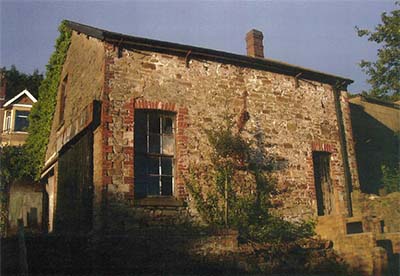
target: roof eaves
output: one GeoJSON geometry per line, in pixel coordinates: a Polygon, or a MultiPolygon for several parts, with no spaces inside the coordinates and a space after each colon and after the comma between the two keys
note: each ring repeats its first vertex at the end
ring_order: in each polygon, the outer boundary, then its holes
{"type": "Polygon", "coordinates": [[[32,100],[32,102],[36,103],[37,101],[35,97],[27,90],[26,89],[24,90],[15,96],[4,104],[3,107],[6,107],[13,103],[15,101],[23,95],[25,94],[26,95],[32,100]]]}
{"type": "Polygon", "coordinates": [[[143,48],[164,50],[179,53],[188,53],[190,50],[190,56],[195,57],[199,57],[234,63],[249,67],[255,67],[263,70],[267,70],[292,76],[298,76],[302,79],[307,79],[319,81],[333,85],[342,86],[346,86],[354,82],[353,80],[330,74],[270,59],[261,58],[257,58],[241,55],[215,50],[193,46],[138,37],[108,31],[70,21],[67,21],[67,25],[72,29],[90,36],[113,43],[125,45],[135,45],[143,48]]]}

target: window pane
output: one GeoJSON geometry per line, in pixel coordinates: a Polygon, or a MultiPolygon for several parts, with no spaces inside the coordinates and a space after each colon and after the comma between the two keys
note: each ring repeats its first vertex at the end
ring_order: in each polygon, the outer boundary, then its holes
{"type": "Polygon", "coordinates": [[[159,175],[159,159],[158,157],[154,158],[151,158],[151,157],[147,159],[148,169],[148,174],[154,174],[159,175]]]}
{"type": "Polygon", "coordinates": [[[163,117],[163,121],[162,119],[163,125],[163,134],[172,134],[173,132],[173,122],[172,118],[168,117],[163,117]]]}
{"type": "Polygon", "coordinates": [[[172,177],[172,158],[163,157],[161,161],[162,163],[161,162],[162,172],[161,170],[162,175],[171,175],[172,177]]]}
{"type": "Polygon", "coordinates": [[[149,152],[152,153],[160,153],[160,135],[156,134],[150,134],[149,137],[149,152]]]}
{"type": "Polygon", "coordinates": [[[162,195],[167,196],[173,195],[172,194],[172,177],[166,176],[164,176],[160,179],[162,179],[162,195]]]}
{"type": "Polygon", "coordinates": [[[137,154],[135,155],[134,166],[135,176],[143,176],[147,175],[147,168],[146,170],[147,164],[147,159],[146,157],[142,155],[137,154]]]}
{"type": "Polygon", "coordinates": [[[28,127],[29,123],[28,121],[29,111],[16,111],[15,127],[14,128],[15,131],[26,131],[28,127]]]}
{"type": "Polygon", "coordinates": [[[175,142],[173,124],[174,126],[174,114],[159,112],[152,110],[135,110],[134,144],[135,180],[135,197],[139,198],[149,196],[161,196],[159,195],[169,196],[173,194],[173,157],[175,149],[175,142]]]}
{"type": "Polygon", "coordinates": [[[163,148],[162,153],[166,155],[174,155],[174,136],[172,135],[163,135],[163,148]]]}
{"type": "Polygon", "coordinates": [[[149,113],[149,131],[150,133],[154,133],[159,134],[160,132],[160,118],[159,114],[153,113],[149,113]]]}
{"type": "Polygon", "coordinates": [[[147,193],[146,191],[147,181],[146,177],[135,177],[135,182],[134,189],[135,197],[140,198],[141,198],[145,197],[147,193]]]}
{"type": "Polygon", "coordinates": [[[11,111],[7,111],[6,114],[6,119],[4,127],[5,132],[6,131],[10,130],[11,126],[11,111]]]}
{"type": "Polygon", "coordinates": [[[146,153],[147,151],[147,116],[145,112],[141,111],[135,111],[135,130],[134,135],[135,151],[138,153],[146,153]]]}
{"type": "Polygon", "coordinates": [[[135,132],[134,143],[135,141],[135,151],[138,153],[146,153],[147,151],[147,138],[145,133],[141,131],[137,132],[135,132]]]}
{"type": "Polygon", "coordinates": [[[159,178],[158,176],[154,176],[152,177],[148,177],[147,195],[160,195],[160,187],[159,178]]]}
{"type": "Polygon", "coordinates": [[[141,110],[136,110],[135,113],[135,131],[139,130],[145,132],[146,132],[147,128],[147,115],[145,111],[141,110]]]}

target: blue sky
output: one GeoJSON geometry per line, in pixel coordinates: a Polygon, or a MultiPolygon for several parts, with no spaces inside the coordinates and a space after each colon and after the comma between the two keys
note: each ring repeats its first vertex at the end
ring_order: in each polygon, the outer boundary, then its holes
{"type": "Polygon", "coordinates": [[[21,72],[30,73],[36,68],[43,73],[54,46],[55,40],[58,35],[57,28],[63,18],[116,32],[214,49],[245,55],[245,33],[254,27],[264,33],[265,57],[353,79],[355,83],[349,86],[349,92],[356,93],[367,89],[366,76],[357,65],[361,59],[375,60],[377,45],[357,36],[354,26],[372,29],[380,22],[380,14],[385,11],[389,12],[395,9],[394,1],[343,0],[275,1],[125,1],[121,0],[107,1],[46,1],[0,0],[0,66],[10,67],[13,63],[21,72]]]}

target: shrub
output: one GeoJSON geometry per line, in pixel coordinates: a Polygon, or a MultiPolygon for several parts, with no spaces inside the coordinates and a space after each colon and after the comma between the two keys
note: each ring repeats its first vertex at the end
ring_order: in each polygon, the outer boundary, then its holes
{"type": "Polygon", "coordinates": [[[210,189],[206,191],[202,190],[200,172],[192,168],[191,173],[186,185],[203,220],[210,225],[220,227],[224,226],[237,229],[242,239],[251,241],[276,243],[292,241],[300,238],[311,237],[314,233],[314,224],[310,222],[291,223],[271,214],[270,194],[274,190],[275,180],[271,175],[271,164],[263,160],[270,160],[266,157],[260,158],[255,155],[263,151],[243,139],[239,133],[233,133],[232,126],[228,121],[225,127],[215,129],[207,132],[208,140],[213,150],[211,158],[213,171],[208,171],[208,176],[212,181],[210,189]],[[252,191],[240,191],[243,185],[255,187],[252,191]]]}
{"type": "Polygon", "coordinates": [[[386,193],[399,192],[400,192],[400,172],[398,168],[391,168],[385,165],[381,165],[382,177],[382,181],[383,189],[384,187],[386,193]]]}

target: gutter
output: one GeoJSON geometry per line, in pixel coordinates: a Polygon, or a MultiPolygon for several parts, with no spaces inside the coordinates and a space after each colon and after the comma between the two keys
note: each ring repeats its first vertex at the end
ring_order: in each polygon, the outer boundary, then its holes
{"type": "Polygon", "coordinates": [[[247,67],[270,71],[295,77],[301,73],[301,78],[318,81],[332,85],[337,85],[339,82],[342,86],[343,90],[347,90],[347,85],[353,83],[353,80],[294,65],[270,59],[250,57],[221,51],[198,47],[175,43],[144,38],[138,37],[112,32],[70,21],[66,21],[67,26],[73,30],[115,45],[123,45],[141,49],[172,53],[184,57],[190,52],[191,59],[193,57],[215,60],[222,62],[240,65],[247,67]]]}

